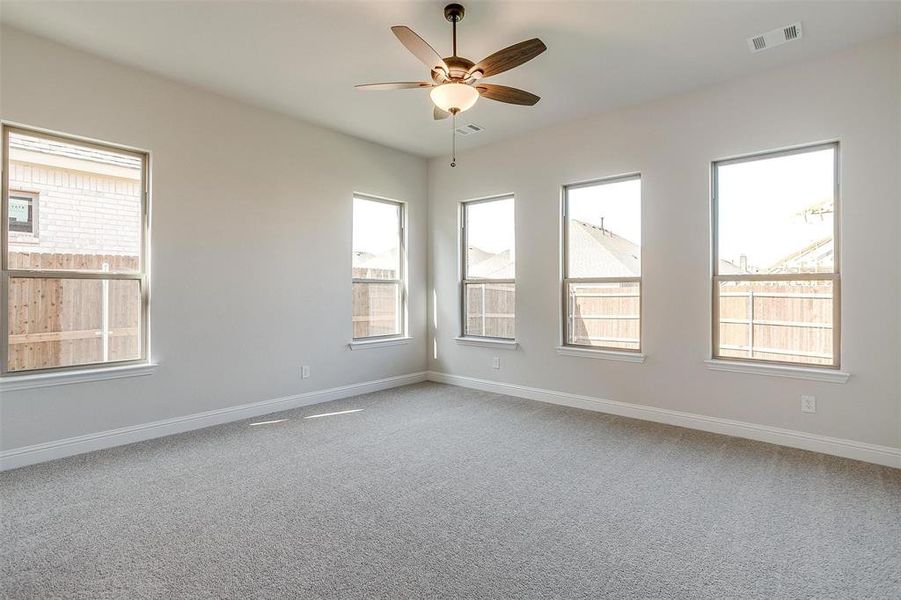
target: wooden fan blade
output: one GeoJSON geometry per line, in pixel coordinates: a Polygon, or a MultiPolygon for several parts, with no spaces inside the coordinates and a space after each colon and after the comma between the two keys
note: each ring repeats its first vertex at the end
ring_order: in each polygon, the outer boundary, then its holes
{"type": "Polygon", "coordinates": [[[384,83],[361,84],[353,87],[366,90],[390,90],[409,89],[431,87],[435,85],[430,82],[388,82],[384,83]]]}
{"type": "Polygon", "coordinates": [[[405,47],[424,64],[433,70],[438,70],[442,71],[446,74],[449,70],[446,64],[437,52],[425,41],[408,27],[404,26],[392,26],[391,30],[405,47]]]}
{"type": "Polygon", "coordinates": [[[476,87],[482,97],[501,102],[519,105],[531,106],[537,103],[540,99],[540,97],[531,93],[515,88],[500,85],[490,84],[479,84],[476,87]]]}
{"type": "Polygon", "coordinates": [[[537,37],[511,46],[497,52],[484,59],[469,69],[468,76],[481,70],[482,78],[496,75],[516,67],[536,57],[546,50],[545,44],[537,37]]]}
{"type": "Polygon", "coordinates": [[[451,116],[451,113],[443,110],[436,106],[435,106],[433,110],[433,116],[434,120],[442,120],[447,118],[451,116]]]}

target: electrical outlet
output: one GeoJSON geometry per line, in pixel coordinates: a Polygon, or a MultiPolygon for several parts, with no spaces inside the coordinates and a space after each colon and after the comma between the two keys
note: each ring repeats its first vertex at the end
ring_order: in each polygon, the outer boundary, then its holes
{"type": "Polygon", "coordinates": [[[498,357],[493,357],[492,360],[492,368],[495,369],[499,369],[500,367],[500,358],[498,357]]]}
{"type": "Polygon", "coordinates": [[[801,407],[801,412],[808,413],[816,413],[816,400],[815,396],[809,395],[801,395],[800,399],[801,407]]]}
{"type": "Polygon", "coordinates": [[[308,365],[303,365],[301,368],[301,376],[304,380],[305,379],[310,377],[310,366],[308,365]]]}

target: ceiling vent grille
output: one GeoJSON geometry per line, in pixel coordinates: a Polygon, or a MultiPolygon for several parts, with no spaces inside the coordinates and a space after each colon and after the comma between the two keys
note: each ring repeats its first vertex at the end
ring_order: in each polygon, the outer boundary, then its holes
{"type": "Polygon", "coordinates": [[[784,44],[791,41],[801,39],[803,31],[801,22],[795,23],[754,36],[747,39],[748,46],[751,52],[755,53],[784,44]]]}
{"type": "Polygon", "coordinates": [[[484,128],[480,126],[471,123],[460,127],[455,130],[459,135],[464,136],[473,134],[478,133],[484,130],[484,128]]]}

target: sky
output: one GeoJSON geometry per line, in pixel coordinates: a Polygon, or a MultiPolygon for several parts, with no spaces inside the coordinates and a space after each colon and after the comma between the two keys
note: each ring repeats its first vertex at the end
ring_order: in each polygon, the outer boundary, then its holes
{"type": "Polygon", "coordinates": [[[378,255],[390,250],[399,248],[399,209],[398,205],[358,198],[354,198],[353,217],[353,253],[363,252],[378,255]]]}
{"type": "Polygon", "coordinates": [[[490,253],[499,253],[509,249],[513,256],[515,252],[514,243],[514,199],[510,197],[497,200],[473,203],[467,206],[467,237],[469,246],[479,248],[490,253]]]}

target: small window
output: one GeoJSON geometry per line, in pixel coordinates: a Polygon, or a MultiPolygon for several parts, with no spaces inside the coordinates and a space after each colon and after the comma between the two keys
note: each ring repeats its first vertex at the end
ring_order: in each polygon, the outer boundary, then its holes
{"type": "Polygon", "coordinates": [[[641,186],[640,176],[635,175],[564,187],[564,272],[563,291],[564,345],[639,352],[641,348],[641,186]]]}
{"type": "Polygon", "coordinates": [[[723,359],[798,364],[839,368],[840,359],[840,284],[838,242],[838,144],[828,144],[713,163],[714,245],[713,250],[713,357],[723,359]]]}
{"type": "Polygon", "coordinates": [[[12,190],[9,195],[9,210],[8,212],[9,232],[15,234],[23,234],[34,237],[38,235],[37,220],[38,198],[38,193],[20,191],[12,190]]]}
{"type": "Polygon", "coordinates": [[[18,128],[3,126],[4,183],[2,201],[6,233],[2,250],[3,310],[0,314],[2,337],[2,374],[7,374],[147,361],[147,325],[148,297],[145,254],[147,222],[147,154],[18,128]]]}
{"type": "Polygon", "coordinates": [[[467,202],[462,205],[462,237],[463,259],[462,288],[463,336],[508,339],[515,339],[515,250],[514,197],[506,197],[467,202]]]}
{"type": "Polygon", "coordinates": [[[352,314],[353,340],[399,336],[404,335],[406,296],[405,271],[404,206],[397,202],[356,195],[353,202],[352,314]]]}

